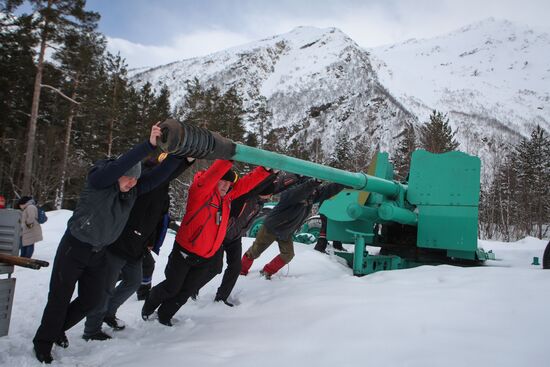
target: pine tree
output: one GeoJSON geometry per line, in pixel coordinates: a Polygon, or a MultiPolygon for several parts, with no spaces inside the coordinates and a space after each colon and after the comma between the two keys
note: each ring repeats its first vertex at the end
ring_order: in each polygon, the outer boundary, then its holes
{"type": "Polygon", "coordinates": [[[337,168],[345,170],[353,170],[353,157],[352,144],[348,137],[346,133],[340,133],[337,137],[333,153],[331,157],[331,166],[337,168]]]}
{"type": "Polygon", "coordinates": [[[164,84],[156,98],[154,105],[152,109],[150,119],[151,117],[151,122],[163,121],[170,117],[171,113],[170,97],[170,93],[169,88],[164,84]]]}
{"type": "Polygon", "coordinates": [[[520,222],[526,235],[534,235],[541,239],[543,235],[543,227],[547,223],[550,216],[549,184],[550,180],[550,140],[545,132],[540,126],[536,126],[531,135],[529,140],[523,139],[516,148],[516,153],[518,169],[518,181],[520,202],[518,203],[520,208],[522,221],[520,222]]]}
{"type": "Polygon", "coordinates": [[[73,123],[80,108],[80,104],[95,97],[89,94],[91,88],[86,88],[94,78],[97,72],[97,69],[103,61],[103,55],[106,46],[106,42],[103,36],[96,32],[77,32],[77,30],[70,30],[66,34],[62,47],[54,56],[60,63],[60,69],[63,71],[70,96],[68,99],[70,105],[65,127],[65,137],[60,162],[60,170],[59,185],[57,189],[54,206],[58,209],[62,208],[65,190],[65,183],[67,175],[67,164],[69,157],[73,127],[73,123]]]}
{"type": "Polygon", "coordinates": [[[248,132],[245,139],[245,145],[252,147],[259,147],[259,144],[258,139],[254,133],[248,132]]]}
{"type": "Polygon", "coordinates": [[[268,104],[266,96],[260,96],[255,102],[253,108],[251,112],[251,119],[253,127],[254,132],[258,138],[258,148],[264,149],[268,132],[271,131],[272,125],[270,121],[270,118],[272,115],[268,108],[268,104]]]}
{"type": "Polygon", "coordinates": [[[36,39],[32,31],[34,26],[32,17],[28,16],[15,17],[3,11],[0,21],[0,43],[1,47],[0,60],[0,184],[5,194],[17,191],[19,172],[24,155],[23,146],[19,142],[25,141],[25,126],[28,121],[31,105],[33,84],[32,79],[35,72],[34,62],[36,39]]]}
{"type": "MultiPolygon", "coordinates": [[[[99,20],[99,13],[84,11],[85,0],[29,0],[38,19],[38,30],[40,34],[40,42],[33,93],[30,118],[28,123],[27,144],[24,167],[23,186],[22,188],[23,194],[31,194],[31,182],[38,114],[44,67],[45,52],[48,44],[57,43],[62,43],[64,35],[67,31],[74,29],[78,29],[86,31],[93,31],[96,27],[99,20]]],[[[7,2],[7,9],[12,10],[22,4],[21,0],[7,2]]]]}
{"type": "Polygon", "coordinates": [[[413,152],[416,148],[416,135],[414,127],[411,123],[406,123],[404,128],[402,132],[396,137],[401,138],[395,153],[395,157],[393,160],[396,175],[396,179],[401,180],[405,180],[410,170],[411,157],[413,152]]]}
{"type": "Polygon", "coordinates": [[[106,82],[107,86],[106,96],[110,99],[106,102],[109,107],[108,118],[107,153],[106,151],[107,156],[111,156],[113,149],[113,141],[117,130],[120,124],[124,125],[121,120],[123,115],[123,108],[120,107],[127,101],[124,101],[126,84],[127,66],[124,59],[118,53],[117,55],[107,54],[106,60],[107,76],[106,82]]]}
{"type": "Polygon", "coordinates": [[[449,120],[446,115],[443,114],[434,110],[430,116],[430,121],[427,123],[419,127],[419,139],[421,148],[433,153],[442,153],[455,150],[460,144],[454,139],[456,132],[453,132],[449,124],[449,120]]]}
{"type": "Polygon", "coordinates": [[[373,157],[373,144],[370,136],[366,135],[362,135],[353,145],[352,152],[353,152],[352,157],[353,164],[352,169],[355,172],[367,172],[373,157]]]}
{"type": "Polygon", "coordinates": [[[195,78],[191,81],[187,81],[186,86],[186,96],[183,105],[176,110],[176,115],[179,119],[198,126],[208,128],[209,123],[208,119],[210,114],[212,102],[211,99],[214,91],[212,88],[209,94],[206,89],[202,87],[198,79],[195,78]]]}
{"type": "Polygon", "coordinates": [[[223,136],[237,142],[244,140],[245,130],[243,124],[243,119],[244,111],[241,98],[234,87],[230,88],[218,98],[213,100],[219,102],[213,106],[213,124],[212,129],[218,132],[223,136]]]}
{"type": "Polygon", "coordinates": [[[192,82],[188,82],[186,99],[182,108],[178,109],[176,114],[187,122],[219,133],[223,136],[234,141],[240,141],[244,140],[245,130],[242,122],[244,111],[242,104],[242,99],[239,97],[235,88],[231,88],[223,94],[215,87],[211,87],[206,89],[199,83],[198,79],[194,79],[192,82]]]}

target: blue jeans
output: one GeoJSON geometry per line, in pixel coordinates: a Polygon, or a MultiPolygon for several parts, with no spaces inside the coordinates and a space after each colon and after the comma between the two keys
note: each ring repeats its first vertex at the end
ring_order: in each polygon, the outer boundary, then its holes
{"type": "Polygon", "coordinates": [[[104,317],[114,317],[119,307],[140,287],[142,278],[142,259],[136,260],[129,260],[115,255],[107,249],[106,260],[107,264],[106,277],[103,294],[101,300],[96,308],[87,316],[84,329],[84,336],[90,336],[100,332],[104,317]],[[120,276],[121,282],[116,286],[120,276]]]}
{"type": "Polygon", "coordinates": [[[20,249],[20,255],[21,257],[30,258],[32,257],[34,250],[34,244],[33,244],[26,246],[22,246],[20,249]]]}

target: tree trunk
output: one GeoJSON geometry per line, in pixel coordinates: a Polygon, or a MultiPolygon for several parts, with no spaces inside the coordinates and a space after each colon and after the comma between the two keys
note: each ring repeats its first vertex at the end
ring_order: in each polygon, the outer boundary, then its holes
{"type": "MultiPolygon", "coordinates": [[[[78,106],[73,104],[71,107],[69,115],[67,119],[63,154],[61,160],[61,171],[60,184],[58,189],[56,190],[55,207],[57,210],[62,209],[63,202],[64,198],[64,190],[65,182],[67,174],[67,166],[70,144],[71,135],[72,131],[72,126],[73,122],[78,106]]],[[[73,93],[71,99],[75,100],[77,95],[77,91],[79,83],[79,75],[77,72],[74,82],[74,86],[73,93]]]]}
{"type": "MultiPolygon", "coordinates": [[[[37,72],[35,78],[33,93],[33,98],[31,108],[31,114],[28,125],[27,146],[25,156],[24,170],[22,191],[23,195],[31,195],[31,184],[34,149],[37,125],[37,121],[41,87],[45,51],[47,46],[48,30],[49,23],[46,17],[42,33],[38,62],[37,67],[37,72]]],[[[48,9],[50,9],[52,4],[52,0],[48,1],[48,9]]]]}
{"type": "Polygon", "coordinates": [[[112,114],[111,118],[109,122],[108,146],[107,155],[109,157],[111,156],[113,141],[113,134],[114,126],[116,119],[117,96],[118,84],[118,75],[115,75],[114,78],[113,99],[112,102],[112,114]]]}

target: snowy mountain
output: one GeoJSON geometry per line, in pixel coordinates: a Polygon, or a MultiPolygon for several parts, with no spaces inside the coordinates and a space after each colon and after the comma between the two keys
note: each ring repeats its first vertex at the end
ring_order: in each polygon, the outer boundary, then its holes
{"type": "MultiPolygon", "coordinates": [[[[426,40],[411,40],[398,44],[366,50],[336,28],[322,29],[301,26],[288,33],[219,52],[205,57],[190,59],[143,71],[134,75],[133,80],[138,86],[149,81],[158,91],[164,83],[170,88],[172,106],[180,106],[184,101],[186,81],[197,77],[201,83],[208,86],[214,85],[223,90],[235,86],[244,100],[246,109],[252,107],[260,96],[266,96],[274,127],[285,127],[295,133],[287,142],[298,139],[311,144],[315,138],[321,138],[323,151],[326,156],[334,149],[337,133],[346,132],[353,140],[368,136],[371,145],[392,153],[396,144],[395,138],[402,130],[405,122],[423,123],[434,108],[447,114],[461,144],[460,149],[480,156],[485,163],[484,175],[490,175],[490,168],[503,145],[516,142],[523,136],[527,136],[537,123],[550,132],[550,118],[547,113],[550,109],[550,35],[508,22],[487,19],[442,36],[426,40]]],[[[253,130],[253,121],[248,121],[248,128],[253,130]]]]}
{"type": "Polygon", "coordinates": [[[371,49],[371,60],[382,84],[410,111],[422,121],[427,121],[430,113],[434,109],[447,113],[454,128],[458,128],[458,138],[461,143],[461,149],[477,155],[499,148],[484,143],[516,142],[522,136],[528,136],[537,123],[550,132],[550,34],[541,32],[503,20],[489,18],[445,35],[431,39],[421,40],[412,39],[402,43],[371,49]]]}
{"type": "MultiPolygon", "coordinates": [[[[322,137],[324,153],[332,152],[337,134],[343,127],[353,139],[362,136],[372,136],[373,144],[380,143],[383,150],[391,149],[392,137],[401,130],[404,121],[415,121],[415,117],[400,105],[378,82],[367,53],[342,32],[335,28],[323,29],[300,27],[288,33],[203,57],[180,61],[136,74],[133,79],[139,85],[149,81],[157,90],[165,83],[170,89],[172,106],[176,107],[182,104],[185,94],[185,82],[197,77],[204,86],[216,85],[223,91],[235,85],[244,100],[245,108],[250,108],[261,95],[267,98],[274,128],[294,126],[298,132],[293,138],[310,142],[316,137],[322,137]]],[[[248,122],[248,128],[252,129],[253,122],[248,122]]]]}

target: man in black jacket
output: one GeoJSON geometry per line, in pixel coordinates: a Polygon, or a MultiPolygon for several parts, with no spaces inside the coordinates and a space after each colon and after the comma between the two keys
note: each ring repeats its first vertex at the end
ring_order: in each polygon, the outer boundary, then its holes
{"type": "Polygon", "coordinates": [[[97,304],[101,299],[105,277],[106,264],[105,260],[106,246],[114,242],[122,233],[135,201],[138,196],[151,190],[166,180],[178,164],[174,156],[167,158],[163,164],[142,178],[140,161],[155,149],[157,138],[161,136],[161,129],[155,124],[151,130],[149,140],[136,146],[116,160],[100,160],[91,168],[77,206],[68,222],[66,231],[58,247],[52,269],[48,299],[40,325],[33,340],[35,355],[40,362],[51,363],[53,359],[51,353],[53,342],[65,348],[69,346],[65,332],[85,317],[97,304]],[[71,299],[77,282],[79,295],[71,302],[71,299]]]}
{"type": "MultiPolygon", "coordinates": [[[[235,306],[227,300],[235,285],[241,271],[242,239],[267,200],[272,196],[282,192],[297,183],[299,179],[297,175],[280,172],[269,176],[257,186],[248,193],[236,199],[232,202],[229,223],[226,235],[222,244],[226,257],[227,267],[224,273],[222,280],[215,297],[215,302],[222,302],[230,307],[235,306]]],[[[220,252],[207,275],[203,280],[201,288],[205,285],[217,275],[221,273],[223,268],[223,253],[220,252]]]]}
{"type": "MultiPolygon", "coordinates": [[[[116,331],[124,329],[124,323],[116,317],[117,309],[141,286],[142,274],[142,260],[148,246],[152,243],[158,221],[169,211],[169,182],[177,177],[195,161],[191,158],[178,158],[179,164],[169,178],[159,186],[145,194],[138,197],[133,207],[125,227],[121,235],[114,243],[107,247],[106,258],[107,265],[106,274],[106,280],[101,302],[87,317],[83,336],[84,340],[106,340],[112,337],[101,330],[103,321],[116,331]],[[117,286],[118,279],[122,280],[117,286]]],[[[142,164],[146,172],[152,169],[165,158],[167,154],[163,153],[158,156],[154,154],[142,164]]]]}
{"type": "Polygon", "coordinates": [[[311,209],[314,203],[322,201],[336,194],[342,190],[344,186],[340,184],[334,183],[319,186],[321,182],[315,179],[309,179],[309,180],[283,193],[280,201],[277,205],[267,216],[262,226],[259,231],[253,244],[246,252],[242,259],[242,267],[241,274],[246,275],[254,260],[259,257],[276,239],[279,245],[280,253],[265,266],[260,273],[268,279],[285,265],[289,263],[294,256],[294,251],[292,237],[293,233],[300,227],[310,214],[311,209]]]}

